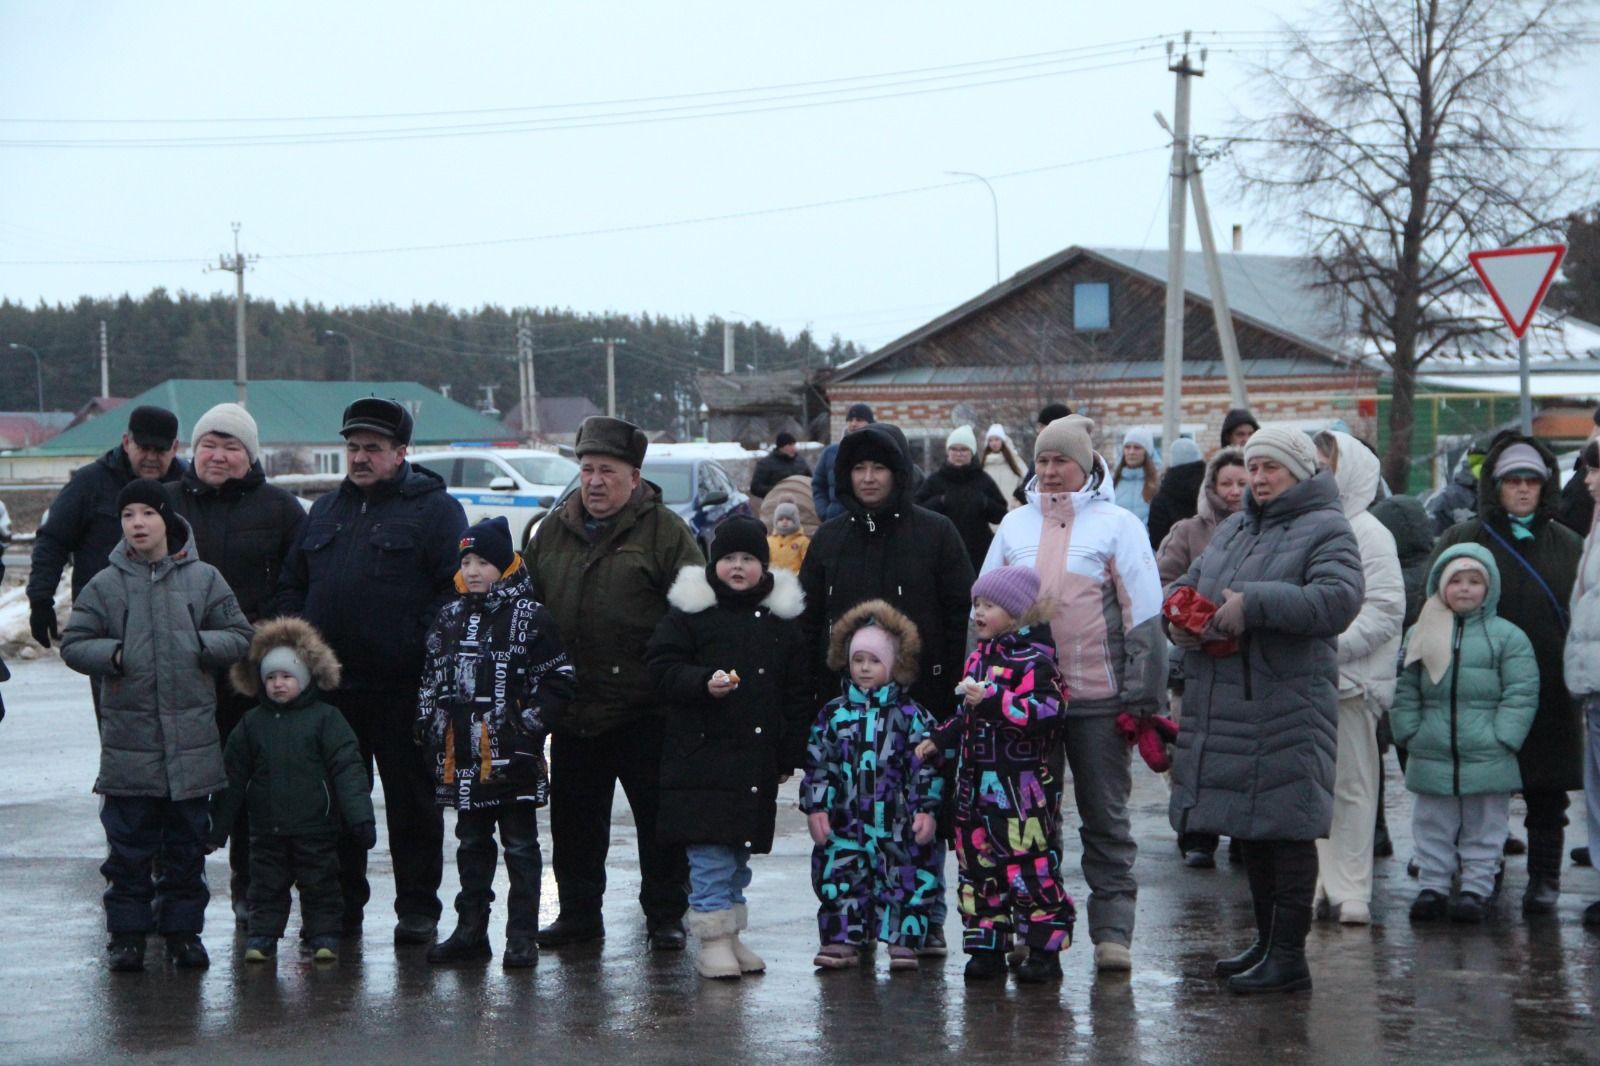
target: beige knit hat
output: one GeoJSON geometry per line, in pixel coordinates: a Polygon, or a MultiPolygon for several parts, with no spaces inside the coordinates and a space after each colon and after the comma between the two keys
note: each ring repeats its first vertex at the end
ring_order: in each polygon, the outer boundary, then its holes
{"type": "Polygon", "coordinates": [[[1270,459],[1281,464],[1300,482],[1311,478],[1317,472],[1317,455],[1310,438],[1305,432],[1296,428],[1273,425],[1268,425],[1252,434],[1244,448],[1246,464],[1254,457],[1270,459]]]}
{"type": "Polygon", "coordinates": [[[1068,415],[1052,422],[1042,430],[1036,440],[1034,448],[1035,462],[1040,454],[1048,452],[1058,453],[1079,466],[1087,477],[1094,473],[1094,451],[1091,436],[1096,424],[1090,419],[1081,415],[1068,415]]]}

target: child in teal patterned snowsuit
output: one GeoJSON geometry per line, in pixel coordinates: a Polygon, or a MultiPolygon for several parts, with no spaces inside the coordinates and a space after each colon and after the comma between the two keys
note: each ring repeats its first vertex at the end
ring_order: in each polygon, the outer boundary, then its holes
{"type": "Polygon", "coordinates": [[[836,969],[857,965],[861,949],[874,939],[888,943],[891,970],[913,969],[929,926],[928,909],[941,887],[930,860],[943,784],[933,764],[914,757],[913,751],[933,726],[929,714],[902,692],[916,676],[920,640],[913,622],[882,601],[868,601],[852,609],[834,625],[828,664],[836,670],[850,667],[843,694],[820,710],[809,737],[806,773],[800,789],[801,809],[807,813],[814,842],[811,877],[820,902],[818,917],[822,947],[814,961],[819,968],[836,969]]]}

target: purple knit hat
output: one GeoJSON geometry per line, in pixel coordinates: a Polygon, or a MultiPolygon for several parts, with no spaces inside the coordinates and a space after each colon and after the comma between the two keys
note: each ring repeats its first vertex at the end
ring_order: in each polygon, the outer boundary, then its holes
{"type": "Polygon", "coordinates": [[[1038,598],[1040,590],[1040,579],[1036,570],[1025,566],[1005,566],[988,572],[979,577],[973,586],[971,594],[973,599],[984,598],[999,606],[1014,618],[1022,618],[1034,604],[1038,598]]]}

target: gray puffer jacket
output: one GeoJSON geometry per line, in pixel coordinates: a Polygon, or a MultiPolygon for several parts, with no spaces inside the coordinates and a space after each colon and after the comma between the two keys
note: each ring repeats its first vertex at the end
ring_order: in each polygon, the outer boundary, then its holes
{"type": "Polygon", "coordinates": [[[1218,833],[1249,840],[1312,840],[1327,835],[1331,824],[1338,699],[1337,639],[1359,612],[1364,594],[1363,568],[1356,538],[1341,509],[1334,477],[1325,470],[1262,505],[1247,497],[1245,509],[1221,522],[1204,553],[1172,587],[1190,587],[1219,605],[1227,588],[1245,596],[1245,628],[1238,653],[1217,659],[1194,650],[1184,656],[1185,701],[1173,772],[1169,817],[1177,831],[1218,833]]]}
{"type": "Polygon", "coordinates": [[[253,632],[227,583],[216,569],[198,559],[185,523],[178,548],[154,565],[141,561],[122,540],[110,554],[110,565],[95,576],[77,598],[61,640],[61,656],[72,669],[99,679],[102,699],[101,762],[94,790],[103,795],[168,797],[180,801],[220,792],[227,784],[215,715],[214,674],[246,655],[253,632]],[[113,665],[113,655],[121,647],[121,669],[113,665]]]}

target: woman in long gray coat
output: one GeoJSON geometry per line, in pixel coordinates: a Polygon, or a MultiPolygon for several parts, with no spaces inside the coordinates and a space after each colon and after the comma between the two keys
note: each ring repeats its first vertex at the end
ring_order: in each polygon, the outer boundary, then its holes
{"type": "Polygon", "coordinates": [[[1317,875],[1316,839],[1327,835],[1331,824],[1338,710],[1337,638],[1357,616],[1365,589],[1357,541],[1341,509],[1334,475],[1317,469],[1315,451],[1304,432],[1270,426],[1253,435],[1244,450],[1251,491],[1243,510],[1222,522],[1202,555],[1172,587],[1190,587],[1220,607],[1200,640],[1172,625],[1168,634],[1186,651],[1184,712],[1173,772],[1170,818],[1176,831],[1225,834],[1240,839],[1256,917],[1257,939],[1246,951],[1215,965],[1235,993],[1284,992],[1311,988],[1304,951],[1317,875]]]}

